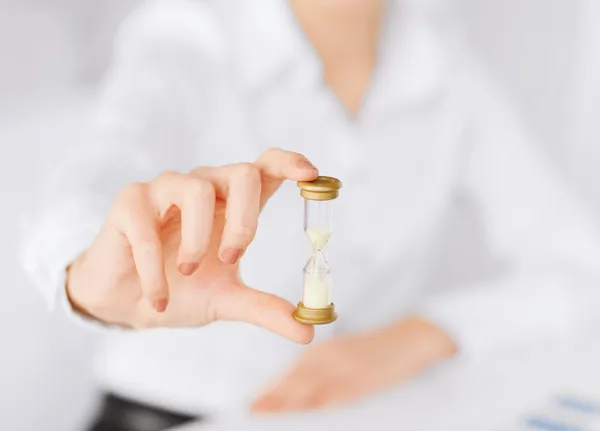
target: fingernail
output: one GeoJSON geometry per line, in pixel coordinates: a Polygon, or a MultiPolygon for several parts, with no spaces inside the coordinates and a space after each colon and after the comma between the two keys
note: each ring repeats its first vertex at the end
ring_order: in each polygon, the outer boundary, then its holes
{"type": "Polygon", "coordinates": [[[222,262],[228,264],[233,264],[237,263],[240,258],[242,253],[242,249],[237,249],[229,248],[231,249],[227,249],[222,253],[221,258],[222,262]]]}
{"type": "Polygon", "coordinates": [[[154,301],[154,307],[157,312],[161,313],[165,311],[167,307],[168,303],[168,299],[167,298],[163,298],[154,301]]]}
{"type": "Polygon", "coordinates": [[[317,168],[310,162],[306,159],[302,159],[298,161],[298,166],[303,169],[311,169],[316,170],[317,168]]]}
{"type": "Polygon", "coordinates": [[[185,276],[189,276],[193,274],[196,270],[198,268],[198,264],[196,263],[184,263],[180,265],[179,266],[179,270],[181,274],[185,276]]]}

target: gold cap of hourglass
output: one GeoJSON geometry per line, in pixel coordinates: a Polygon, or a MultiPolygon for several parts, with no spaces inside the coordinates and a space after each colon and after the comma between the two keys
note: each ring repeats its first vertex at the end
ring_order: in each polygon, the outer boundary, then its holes
{"type": "Polygon", "coordinates": [[[336,315],[334,303],[328,307],[323,309],[313,309],[305,307],[301,301],[298,305],[296,310],[293,315],[295,320],[301,323],[312,325],[322,325],[332,323],[339,317],[336,315]]]}
{"type": "Polygon", "coordinates": [[[297,183],[298,186],[301,190],[301,195],[304,199],[319,201],[326,201],[336,199],[339,195],[339,191],[342,187],[342,182],[336,178],[324,176],[320,176],[312,181],[301,181],[297,183]]]}

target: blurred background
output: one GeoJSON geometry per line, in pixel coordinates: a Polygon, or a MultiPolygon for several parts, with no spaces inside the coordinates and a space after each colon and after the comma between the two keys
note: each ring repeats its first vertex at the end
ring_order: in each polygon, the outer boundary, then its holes
{"type": "MultiPolygon", "coordinates": [[[[42,299],[27,282],[18,267],[17,242],[22,210],[27,209],[41,171],[58,160],[57,150],[85,139],[85,116],[93,102],[95,87],[110,58],[112,40],[119,23],[138,0],[0,0],[0,170],[1,174],[0,193],[4,202],[0,218],[0,253],[3,275],[3,310],[0,314],[0,339],[3,343],[0,371],[0,430],[38,430],[42,422],[47,430],[75,431],[95,402],[90,360],[95,337],[67,323],[60,313],[47,313],[42,299]]],[[[495,77],[516,102],[525,123],[566,177],[600,213],[600,170],[593,168],[600,165],[600,123],[596,119],[600,104],[600,5],[597,0],[454,0],[473,46],[495,77]]],[[[445,271],[459,271],[461,258],[478,254],[464,239],[462,248],[446,264],[445,271]]]]}

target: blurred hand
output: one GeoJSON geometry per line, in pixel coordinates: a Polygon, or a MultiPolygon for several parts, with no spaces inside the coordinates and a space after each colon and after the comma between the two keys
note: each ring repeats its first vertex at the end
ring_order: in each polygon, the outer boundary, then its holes
{"type": "Polygon", "coordinates": [[[456,348],[453,342],[442,330],[419,318],[407,318],[392,327],[361,335],[344,337],[309,347],[296,364],[281,380],[275,387],[264,394],[250,407],[256,413],[270,413],[309,410],[340,406],[399,383],[410,378],[438,362],[453,355],[456,348]]]}
{"type": "Polygon", "coordinates": [[[266,152],[254,163],[243,163],[214,168],[199,168],[188,174],[165,172],[149,183],[132,184],[126,187],[117,199],[101,231],[91,246],[69,269],[67,291],[73,307],[103,322],[137,328],[164,327],[199,327],[218,320],[242,321],[258,325],[297,342],[309,343],[313,336],[313,328],[296,322],[292,317],[294,305],[280,298],[245,286],[239,278],[238,262],[255,236],[260,211],[284,180],[312,180],[318,176],[317,169],[302,155],[272,148],[266,152]]]}

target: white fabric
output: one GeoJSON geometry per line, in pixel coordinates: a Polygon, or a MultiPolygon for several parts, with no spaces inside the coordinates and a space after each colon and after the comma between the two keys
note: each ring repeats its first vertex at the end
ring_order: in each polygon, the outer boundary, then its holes
{"type": "Polygon", "coordinates": [[[600,211],[600,189],[598,185],[598,166],[600,162],[600,152],[598,144],[600,140],[600,128],[597,119],[597,114],[600,107],[600,53],[597,48],[600,38],[600,29],[597,24],[600,17],[600,3],[593,0],[586,0],[581,2],[578,26],[577,53],[572,81],[573,97],[568,101],[570,120],[567,129],[567,133],[564,139],[567,143],[563,150],[564,158],[570,174],[584,193],[594,202],[596,211],[600,211]]]}
{"type": "MultiPolygon", "coordinates": [[[[33,228],[24,253],[24,263],[48,299],[64,294],[65,263],[87,247],[114,195],[128,182],[148,179],[165,169],[187,170],[199,165],[215,165],[255,159],[265,148],[277,146],[306,154],[324,174],[340,177],[344,181],[330,253],[334,277],[334,300],[341,314],[338,323],[318,330],[321,337],[387,324],[410,312],[421,313],[443,327],[458,340],[462,356],[475,360],[495,350],[572,333],[595,324],[593,303],[598,301],[597,284],[600,273],[600,239],[587,211],[574,202],[510,114],[510,109],[448,30],[412,1],[391,2],[375,78],[359,116],[351,121],[322,79],[320,64],[283,0],[264,0],[260,9],[243,0],[225,0],[209,3],[190,0],[151,1],[123,24],[111,72],[107,76],[95,130],[49,187],[37,229],[33,228]],[[484,222],[490,251],[499,261],[498,277],[475,286],[434,294],[426,291],[423,284],[436,246],[437,234],[455,196],[471,198],[484,222]]],[[[105,388],[142,401],[185,412],[234,411],[296,357],[301,348],[249,325],[220,323],[196,330],[160,330],[135,333],[111,331],[97,362],[98,379],[105,388]]],[[[286,184],[263,212],[258,236],[241,264],[245,282],[297,302],[300,295],[301,269],[309,255],[302,228],[302,204],[295,184],[286,184]]]]}

